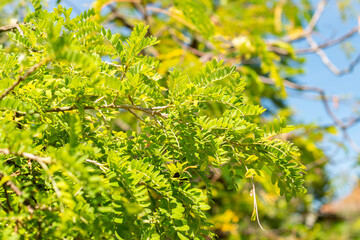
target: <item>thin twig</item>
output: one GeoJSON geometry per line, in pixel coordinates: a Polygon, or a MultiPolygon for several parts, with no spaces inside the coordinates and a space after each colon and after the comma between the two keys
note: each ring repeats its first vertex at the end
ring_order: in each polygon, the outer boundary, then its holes
{"type": "MultiPolygon", "coordinates": [[[[255,185],[253,180],[253,176],[251,176],[251,181],[252,187],[251,194],[249,194],[253,196],[253,202],[256,216],[257,222],[259,226],[262,230],[266,232],[266,231],[262,226],[260,222],[258,211],[258,209],[256,197],[256,192],[255,185]]],[[[245,166],[247,170],[248,170],[246,166],[245,166]]]]}
{"type": "Polygon", "coordinates": [[[100,109],[96,109],[100,114],[104,122],[105,126],[109,132],[111,134],[112,134],[112,130],[110,125],[109,125],[107,120],[105,116],[100,109]]]}
{"type": "Polygon", "coordinates": [[[83,188],[83,186],[81,186],[78,191],[74,194],[74,197],[78,195],[83,188]]]}
{"type": "MultiPolygon", "coordinates": [[[[267,231],[262,227],[262,226],[260,222],[258,211],[258,209],[256,197],[256,190],[253,178],[253,174],[250,179],[251,180],[252,188],[251,193],[250,191],[250,196],[254,197],[253,198],[253,205],[256,216],[257,222],[260,228],[265,232],[267,231]]],[[[244,161],[243,162],[240,158],[236,160],[245,167],[246,171],[248,171],[249,170],[247,166],[244,161]]],[[[231,146],[233,149],[235,151],[234,147],[232,146],[231,146]]]]}
{"type": "Polygon", "coordinates": [[[102,164],[94,160],[88,159],[86,159],[86,162],[91,163],[99,167],[103,172],[106,172],[110,169],[108,168],[103,166],[106,164],[102,164]]]}
{"type": "Polygon", "coordinates": [[[123,65],[117,64],[110,62],[103,61],[104,64],[105,62],[105,64],[119,68],[123,65]]]}
{"type": "Polygon", "coordinates": [[[130,109],[127,110],[139,120],[142,122],[145,122],[144,119],[139,116],[133,111],[130,109]]]}

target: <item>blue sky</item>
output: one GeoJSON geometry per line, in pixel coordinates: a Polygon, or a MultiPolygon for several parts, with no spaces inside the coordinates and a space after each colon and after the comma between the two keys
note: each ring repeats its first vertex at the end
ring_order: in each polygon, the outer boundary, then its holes
{"type": "MultiPolygon", "coordinates": [[[[333,109],[334,113],[341,119],[356,116],[356,111],[360,114],[359,104],[355,105],[353,103],[360,100],[360,66],[355,67],[352,73],[338,77],[329,70],[322,62],[319,56],[315,54],[306,54],[305,74],[296,78],[298,82],[307,85],[315,86],[323,89],[327,95],[348,99],[344,103],[339,105],[337,109],[333,109]]],[[[343,35],[358,25],[359,7],[359,3],[352,6],[353,12],[358,14],[352,16],[345,22],[341,20],[341,17],[335,1],[329,1],[318,23],[317,30],[321,33],[313,36],[319,44],[343,35]]],[[[347,191],[351,190],[351,185],[346,184],[347,180],[355,182],[360,174],[360,169],[355,166],[357,153],[350,148],[348,152],[341,152],[335,156],[327,168],[330,174],[334,179],[334,185],[347,191]]],[[[331,124],[332,120],[326,113],[321,101],[307,100],[302,98],[291,96],[287,102],[293,107],[296,112],[296,119],[300,121],[309,122],[320,124],[331,124]]],[[[350,60],[346,55],[340,46],[331,47],[325,50],[329,58],[340,70],[348,67],[349,63],[360,53],[360,34],[356,33],[349,41],[355,49],[351,55],[350,60]]],[[[349,134],[356,143],[360,146],[360,124],[349,129],[349,134]]],[[[306,46],[306,41],[296,43],[296,46],[301,47],[306,46]]],[[[319,0],[313,0],[314,6],[319,0]]],[[[336,138],[341,140],[341,134],[336,138]]],[[[315,93],[310,96],[317,96],[315,93]]]]}

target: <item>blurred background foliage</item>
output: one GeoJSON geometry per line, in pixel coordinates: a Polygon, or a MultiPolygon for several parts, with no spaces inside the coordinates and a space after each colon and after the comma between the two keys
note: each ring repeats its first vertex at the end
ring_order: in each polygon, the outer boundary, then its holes
{"type": "MultiPolygon", "coordinates": [[[[287,103],[287,88],[296,85],[296,77],[303,72],[303,64],[306,59],[295,52],[293,42],[302,38],[314,14],[316,5],[312,5],[309,0],[200,0],[196,1],[188,0],[126,0],[120,1],[102,0],[92,1],[80,1],[82,3],[91,3],[97,14],[97,21],[126,38],[136,24],[141,22],[149,26],[149,34],[157,37],[160,43],[143,51],[143,54],[154,56],[162,62],[159,71],[166,75],[171,67],[179,68],[190,75],[195,74],[204,63],[214,58],[224,60],[227,65],[235,65],[247,83],[246,92],[244,101],[253,104],[260,104],[268,109],[263,116],[266,121],[281,116],[291,120],[294,113],[287,103]]],[[[294,122],[296,130],[290,133],[284,134],[280,137],[294,142],[301,152],[300,161],[307,167],[306,182],[307,193],[287,203],[267,177],[256,177],[259,214],[261,222],[266,231],[261,230],[257,223],[251,220],[253,208],[253,199],[250,195],[251,183],[245,179],[238,183],[239,188],[235,190],[226,189],[228,179],[226,173],[216,173],[211,180],[215,186],[213,193],[214,199],[209,214],[214,225],[214,230],[220,239],[360,239],[360,220],[358,212],[354,211],[352,216],[344,216],[333,206],[325,209],[322,205],[332,201],[334,190],[331,186],[331,177],[327,174],[325,167],[331,155],[325,153],[320,144],[330,135],[338,133],[336,126],[321,126],[314,124],[301,124],[294,122]]],[[[21,22],[25,14],[30,8],[27,1],[4,0],[0,2],[0,26],[21,22]]],[[[121,119],[113,119],[113,128],[120,130],[137,129],[132,115],[125,112],[121,119]]],[[[336,2],[344,19],[355,14],[352,7],[357,1],[344,0],[336,2]]],[[[56,4],[62,4],[74,7],[73,12],[78,15],[83,9],[78,9],[79,4],[71,1],[48,1],[49,6],[56,4]]],[[[209,104],[208,113],[217,116],[224,110],[220,104],[209,104]]],[[[5,43],[7,35],[0,35],[0,43],[5,43]]]]}

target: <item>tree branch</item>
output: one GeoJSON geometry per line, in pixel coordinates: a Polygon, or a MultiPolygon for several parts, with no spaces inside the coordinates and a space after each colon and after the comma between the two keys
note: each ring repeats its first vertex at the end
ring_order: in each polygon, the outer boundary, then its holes
{"type": "Polygon", "coordinates": [[[352,29],[347,33],[340,37],[326,42],[317,46],[318,48],[316,49],[312,48],[308,48],[298,49],[294,51],[298,54],[303,54],[316,52],[318,49],[322,49],[333,46],[346,40],[350,38],[356,34],[358,32],[359,28],[360,27],[355,27],[352,29]]]}
{"type": "MultiPolygon", "coordinates": [[[[93,109],[91,110],[104,109],[120,109],[129,110],[136,110],[144,112],[149,115],[154,116],[152,117],[159,116],[162,118],[168,118],[168,114],[162,113],[161,111],[167,108],[173,107],[171,106],[173,105],[163,106],[159,106],[151,108],[144,108],[140,106],[134,105],[123,104],[117,105],[113,103],[112,104],[97,106],[85,106],[81,107],[85,110],[88,110],[93,109]]],[[[68,106],[64,107],[60,107],[47,109],[43,110],[43,112],[65,112],[74,110],[78,110],[78,106],[68,106]]],[[[27,114],[24,112],[16,112],[21,116],[23,116],[27,114]]]]}
{"type": "Polygon", "coordinates": [[[50,164],[51,162],[51,158],[49,157],[42,157],[29,153],[24,152],[22,153],[11,152],[8,148],[2,148],[4,149],[0,149],[0,154],[8,155],[10,154],[14,155],[21,156],[28,159],[37,161],[38,162],[43,164],[44,163],[50,164]]]}
{"type": "Polygon", "coordinates": [[[40,67],[48,62],[51,59],[46,59],[44,60],[30,68],[26,73],[18,78],[18,80],[0,95],[0,100],[1,100],[6,96],[17,86],[34,72],[40,67]]]}
{"type": "Polygon", "coordinates": [[[315,12],[310,21],[308,26],[306,28],[304,32],[304,35],[310,34],[312,32],[320,18],[324,10],[326,3],[327,5],[327,0],[321,0],[318,4],[315,12]]]}
{"type": "Polygon", "coordinates": [[[297,36],[292,38],[290,37],[289,36],[284,38],[283,41],[287,42],[291,42],[302,39],[311,34],[313,31],[322,14],[327,3],[327,0],[320,0],[314,13],[308,25],[301,34],[297,35],[297,36]]]}
{"type": "MultiPolygon", "coordinates": [[[[21,191],[12,181],[9,180],[5,182],[4,185],[9,186],[15,193],[18,196],[22,196],[22,192],[21,191]]],[[[30,202],[28,201],[24,201],[25,204],[28,209],[28,210],[31,214],[34,212],[34,208],[29,204],[25,202],[30,202]]],[[[7,187],[3,186],[4,188],[5,193],[7,201],[8,206],[11,211],[12,209],[12,208],[10,204],[9,198],[7,193],[6,188],[7,187]]],[[[4,175],[0,173],[0,181],[4,176],[4,175]]]]}
{"type": "Polygon", "coordinates": [[[12,24],[14,25],[9,25],[0,27],[0,33],[2,32],[6,32],[14,29],[18,29],[19,28],[19,24],[12,24]]]}
{"type": "MultiPolygon", "coordinates": [[[[345,123],[336,116],[336,115],[331,109],[329,104],[325,93],[323,89],[317,87],[301,85],[296,83],[285,80],[284,82],[285,86],[296,90],[305,91],[315,92],[318,93],[323,104],[326,112],[328,115],[334,122],[337,127],[339,127],[343,134],[344,138],[348,141],[350,145],[355,151],[360,153],[360,149],[357,145],[351,138],[348,134],[347,129],[352,126],[359,122],[360,122],[360,118],[354,118],[345,123]]],[[[272,79],[261,76],[260,75],[261,80],[265,83],[268,84],[274,84],[274,81],[272,79]]]]}
{"type": "Polygon", "coordinates": [[[91,163],[99,167],[103,172],[106,172],[110,169],[104,166],[106,164],[102,164],[94,160],[88,159],[86,159],[86,162],[91,163]]]}
{"type": "Polygon", "coordinates": [[[126,27],[130,29],[133,29],[134,27],[134,25],[128,22],[127,18],[120,14],[115,7],[111,6],[110,7],[111,11],[111,15],[110,16],[108,20],[107,18],[107,21],[118,20],[126,27]]]}
{"type": "Polygon", "coordinates": [[[309,35],[305,37],[311,47],[315,52],[321,59],[324,64],[328,67],[330,71],[332,71],[335,75],[340,76],[351,72],[360,61],[360,54],[354,59],[346,69],[340,70],[334,65],[328,57],[326,53],[321,49],[320,49],[318,45],[312,37],[313,36],[309,35]]]}
{"type": "Polygon", "coordinates": [[[174,19],[180,23],[181,23],[191,29],[195,31],[196,32],[198,32],[198,29],[192,24],[188,22],[179,16],[166,9],[159,8],[154,6],[146,6],[146,11],[155,12],[163,14],[168,16],[174,19]]]}
{"type": "Polygon", "coordinates": [[[146,9],[146,5],[143,0],[141,0],[140,3],[137,3],[135,2],[131,4],[143,15],[143,18],[145,22],[149,27],[148,29],[147,36],[149,36],[153,35],[152,33],[150,21],[150,17],[147,13],[146,9]]]}

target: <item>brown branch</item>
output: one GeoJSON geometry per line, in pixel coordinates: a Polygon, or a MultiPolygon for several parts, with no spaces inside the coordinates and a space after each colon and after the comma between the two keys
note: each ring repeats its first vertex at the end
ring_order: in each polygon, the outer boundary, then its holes
{"type": "Polygon", "coordinates": [[[351,147],[358,153],[360,153],[360,148],[353,140],[349,135],[346,128],[343,129],[343,134],[344,138],[348,141],[351,147]]]}
{"type": "MultiPolygon", "coordinates": [[[[111,2],[129,2],[134,4],[137,9],[138,10],[142,13],[145,18],[149,17],[148,16],[147,12],[154,12],[166,15],[172,18],[186,26],[191,29],[195,31],[198,31],[196,27],[192,24],[188,22],[184,19],[167,9],[164,9],[153,6],[142,6],[141,10],[139,7],[142,2],[141,0],[119,0],[109,1],[111,2]]],[[[117,12],[115,7],[110,7],[113,15],[109,18],[115,18],[121,21],[125,26],[129,28],[133,28],[133,25],[127,22],[125,18],[117,12]]],[[[101,6],[103,7],[109,5],[109,3],[106,3],[108,4],[101,6]]],[[[148,21],[148,19],[144,20],[148,21]]]]}
{"type": "Polygon", "coordinates": [[[360,53],[349,65],[348,67],[340,71],[338,75],[339,76],[349,73],[351,73],[355,67],[359,64],[360,60],[360,53]]]}
{"type": "MultiPolygon", "coordinates": [[[[10,211],[13,211],[13,209],[11,205],[9,196],[7,191],[6,186],[3,185],[2,187],[3,187],[4,192],[6,200],[6,203],[10,211]]],[[[0,178],[1,180],[2,176],[0,173],[0,178]]],[[[6,184],[9,182],[7,181],[5,184],[6,184]]]]}
{"type": "MultiPolygon", "coordinates": [[[[346,118],[341,120],[344,124],[344,128],[348,129],[354,126],[359,123],[360,123],[360,117],[354,117],[350,118],[346,118]]],[[[334,124],[324,124],[326,125],[322,125],[319,127],[324,128],[328,128],[334,126],[334,124]]]]}
{"type": "Polygon", "coordinates": [[[120,3],[138,3],[142,0],[111,0],[107,1],[103,2],[105,3],[100,4],[100,10],[101,10],[105,7],[113,3],[119,2],[120,3]]]}
{"type": "Polygon", "coordinates": [[[30,68],[26,73],[18,78],[18,80],[0,95],[0,100],[1,100],[6,96],[17,86],[34,72],[40,67],[45,64],[50,60],[48,59],[46,59],[44,60],[30,68]]]}
{"type": "Polygon", "coordinates": [[[188,22],[184,19],[177,15],[171,12],[170,10],[159,8],[152,6],[146,6],[146,11],[155,12],[163,14],[168,16],[174,19],[180,23],[181,23],[191,29],[197,32],[198,32],[198,29],[192,24],[188,22]]]}
{"type": "MultiPolygon", "coordinates": [[[[359,27],[355,27],[348,32],[349,33],[344,34],[344,35],[332,40],[330,40],[317,46],[318,48],[318,49],[322,49],[327,48],[342,42],[350,38],[356,34],[354,33],[357,33],[359,29],[359,27]]],[[[317,49],[311,48],[304,48],[302,49],[298,49],[294,51],[298,54],[314,53],[317,49]]]]}
{"type": "MultiPolygon", "coordinates": [[[[12,181],[9,180],[5,182],[3,186],[4,188],[5,193],[7,201],[7,204],[10,210],[12,210],[12,208],[10,204],[9,198],[7,193],[6,188],[5,186],[9,186],[15,193],[18,197],[22,196],[22,192],[21,191],[12,181]]],[[[26,202],[30,202],[28,200],[23,202],[25,203],[25,204],[28,209],[28,211],[32,214],[34,212],[34,208],[29,204],[26,202]]],[[[0,181],[4,176],[4,175],[0,173],[0,181]]]]}
{"type": "MultiPolygon", "coordinates": [[[[161,111],[172,106],[161,106],[150,108],[144,108],[140,106],[123,104],[117,105],[113,103],[112,104],[97,106],[85,106],[81,107],[85,110],[88,110],[93,109],[91,110],[104,109],[117,109],[132,110],[136,110],[144,112],[149,115],[153,116],[159,116],[162,118],[168,118],[168,115],[164,113],[161,113],[161,111]]],[[[71,111],[79,109],[78,106],[67,106],[65,107],[61,107],[46,109],[42,111],[44,112],[64,112],[71,111]]],[[[23,112],[16,112],[21,116],[23,116],[27,114],[23,112]]]]}
{"type": "Polygon", "coordinates": [[[133,24],[128,22],[127,18],[119,13],[115,7],[111,6],[110,8],[111,10],[111,14],[109,18],[108,20],[107,18],[107,21],[118,20],[126,27],[133,30],[134,26],[133,24]]]}
{"type": "Polygon", "coordinates": [[[0,33],[2,32],[6,32],[14,29],[18,29],[19,28],[19,24],[12,24],[14,25],[9,25],[0,27],[0,33]]]}
{"type": "Polygon", "coordinates": [[[141,0],[140,3],[137,3],[135,2],[131,4],[143,15],[143,18],[146,24],[147,25],[149,26],[147,34],[147,36],[149,36],[153,35],[152,33],[150,21],[150,17],[147,13],[146,9],[146,5],[143,0],[141,0]]]}
{"type": "Polygon", "coordinates": [[[318,46],[314,39],[309,35],[310,36],[306,36],[306,39],[311,47],[311,48],[316,49],[315,52],[321,59],[322,61],[329,69],[331,71],[337,75],[340,71],[338,69],[330,60],[325,52],[321,49],[318,46]]]}
{"type": "Polygon", "coordinates": [[[110,169],[104,166],[106,164],[102,164],[94,160],[88,159],[86,159],[86,162],[91,163],[99,167],[103,172],[106,172],[110,169]]]}
{"type": "Polygon", "coordinates": [[[193,47],[192,47],[184,42],[176,36],[175,32],[173,30],[169,29],[169,32],[175,42],[176,42],[184,49],[182,50],[188,51],[195,55],[199,57],[202,62],[206,62],[210,60],[215,57],[217,57],[223,60],[228,63],[233,64],[238,64],[242,61],[240,59],[234,58],[229,58],[225,56],[226,55],[220,53],[214,54],[210,52],[205,52],[193,47]]]}
{"type": "Polygon", "coordinates": [[[134,118],[136,118],[142,122],[145,122],[144,119],[143,119],[139,116],[133,111],[131,109],[127,110],[133,115],[136,117],[134,118]]]}
{"type": "Polygon", "coordinates": [[[194,48],[188,45],[178,38],[173,30],[169,29],[169,32],[174,41],[178,43],[183,49],[192,53],[197,56],[202,57],[206,55],[213,55],[210,53],[206,53],[201,51],[196,48],[194,48]]]}
{"type": "Polygon", "coordinates": [[[309,35],[307,36],[306,37],[306,41],[307,40],[312,49],[314,49],[315,53],[320,57],[322,61],[329,69],[331,71],[336,75],[339,76],[352,72],[355,67],[360,61],[360,54],[350,63],[348,67],[342,70],[339,70],[331,61],[328,57],[326,53],[321,49],[320,49],[318,45],[312,37],[313,36],[309,35]]]}
{"type": "Polygon", "coordinates": [[[327,5],[327,0],[320,0],[317,6],[316,10],[304,32],[304,35],[306,35],[312,32],[320,18],[324,10],[326,3],[327,5]]]}
{"type": "Polygon", "coordinates": [[[279,55],[283,55],[285,56],[289,55],[290,52],[285,49],[280,48],[276,46],[269,44],[267,46],[268,51],[274,52],[275,53],[279,55]]]}
{"type": "Polygon", "coordinates": [[[351,119],[345,124],[345,128],[349,128],[356,124],[360,122],[360,117],[356,117],[351,119]]]}
{"type": "Polygon", "coordinates": [[[0,209],[3,209],[8,215],[9,211],[3,204],[2,205],[0,201],[0,209]]]}
{"type": "Polygon", "coordinates": [[[22,153],[12,152],[7,148],[4,148],[0,149],[0,154],[8,155],[10,154],[14,155],[21,156],[28,159],[37,161],[38,162],[43,164],[44,163],[50,164],[51,162],[51,158],[49,157],[42,157],[29,153],[24,152],[22,153]]]}

